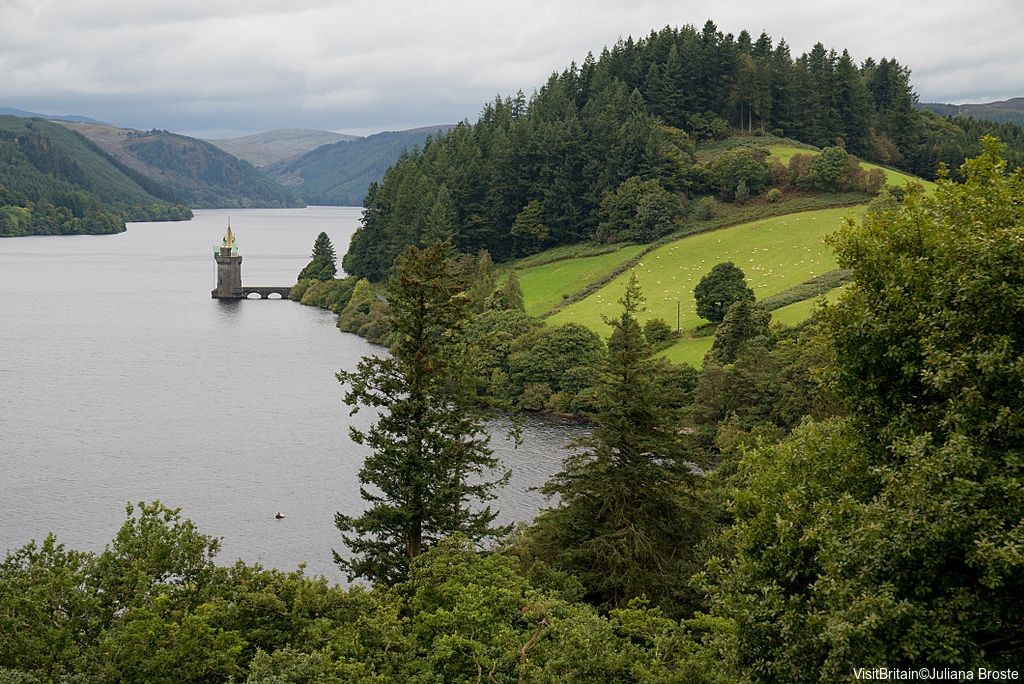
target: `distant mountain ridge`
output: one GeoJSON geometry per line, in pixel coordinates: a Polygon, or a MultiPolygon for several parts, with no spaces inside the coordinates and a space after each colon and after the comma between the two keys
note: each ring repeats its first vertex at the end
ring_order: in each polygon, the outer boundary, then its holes
{"type": "Polygon", "coordinates": [[[1024,127],[1024,97],[1014,97],[1006,100],[975,104],[920,103],[918,108],[944,116],[966,116],[991,121],[997,123],[1012,123],[1024,127]]]}
{"type": "Polygon", "coordinates": [[[107,125],[111,125],[90,117],[70,114],[66,115],[53,115],[31,112],[15,108],[0,107],[0,116],[4,115],[22,118],[38,118],[53,121],[62,121],[88,123],[107,125]]]}
{"type": "Polygon", "coordinates": [[[286,129],[275,129],[241,137],[225,139],[206,139],[211,143],[223,150],[258,167],[281,161],[298,156],[324,145],[350,140],[357,140],[359,136],[312,129],[288,128],[286,129]]]}
{"type": "Polygon", "coordinates": [[[454,125],[444,124],[394,132],[384,132],[355,140],[322,146],[298,157],[271,164],[261,170],[286,187],[293,189],[309,204],[361,206],[370,184],[381,180],[385,172],[403,153],[422,146],[428,136],[446,133],[454,125]]]}
{"type": "Polygon", "coordinates": [[[195,208],[271,208],[304,206],[298,195],[263,175],[248,162],[237,158],[206,141],[160,130],[142,131],[88,123],[60,122],[91,140],[108,154],[130,168],[171,189],[178,199],[195,208]]]}
{"type": "Polygon", "coordinates": [[[104,153],[97,145],[75,131],[51,121],[0,115],[0,236],[88,234],[115,233],[125,231],[125,221],[179,220],[191,218],[192,214],[188,207],[174,201],[173,192],[104,153]]]}

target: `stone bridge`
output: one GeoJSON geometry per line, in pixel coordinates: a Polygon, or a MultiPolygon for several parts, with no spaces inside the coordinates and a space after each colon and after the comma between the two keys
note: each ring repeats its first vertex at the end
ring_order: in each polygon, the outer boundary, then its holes
{"type": "Polygon", "coordinates": [[[272,299],[271,295],[278,295],[280,299],[287,300],[289,296],[290,286],[283,287],[242,287],[242,298],[257,298],[249,295],[259,295],[259,299],[272,299]]]}

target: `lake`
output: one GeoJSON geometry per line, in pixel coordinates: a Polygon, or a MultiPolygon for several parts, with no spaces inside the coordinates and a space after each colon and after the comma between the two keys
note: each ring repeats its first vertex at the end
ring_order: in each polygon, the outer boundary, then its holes
{"type": "MultiPolygon", "coordinates": [[[[312,207],[303,209],[197,210],[192,222],[132,224],[120,235],[7,238],[0,243],[0,550],[11,550],[52,531],[68,547],[99,552],[123,523],[125,502],[157,499],[181,509],[206,533],[224,537],[219,562],[226,564],[237,558],[289,571],[304,562],[308,572],[343,581],[331,558],[331,549],[343,550],[333,520],[336,511],[357,515],[363,508],[357,475],[366,451],[347,437],[347,425],[368,426],[374,415],[365,410],[350,418],[334,374],[383,349],[337,329],[334,314],[288,301],[264,300],[226,301],[211,299],[216,277],[213,254],[230,220],[243,260],[243,286],[288,286],[308,261],[315,236],[325,230],[340,258],[358,224],[360,208],[312,207]]],[[[494,423],[492,445],[514,476],[495,504],[502,523],[530,519],[545,502],[535,488],[560,468],[567,442],[585,431],[578,423],[539,419],[528,422],[518,449],[505,440],[502,423],[494,423]]]]}

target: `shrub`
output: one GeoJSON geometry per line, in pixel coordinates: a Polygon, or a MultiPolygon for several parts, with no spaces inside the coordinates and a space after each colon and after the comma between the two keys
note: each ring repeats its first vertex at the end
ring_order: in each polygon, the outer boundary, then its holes
{"type": "Polygon", "coordinates": [[[536,411],[543,410],[546,406],[548,398],[552,396],[552,392],[550,386],[546,383],[527,383],[524,388],[519,400],[520,407],[525,410],[536,411]]]}
{"type": "Polygon", "coordinates": [[[886,174],[884,170],[876,167],[868,170],[864,176],[864,191],[873,194],[878,194],[886,184],[886,174]]]}
{"type": "Polygon", "coordinates": [[[652,318],[645,323],[643,327],[643,332],[648,343],[654,346],[661,344],[670,340],[674,337],[672,328],[666,321],[660,318],[652,318]]]}
{"type": "Polygon", "coordinates": [[[724,199],[730,199],[735,196],[735,192],[741,181],[745,183],[747,190],[754,195],[760,194],[768,185],[770,180],[769,151],[764,148],[734,148],[723,153],[711,162],[708,169],[708,180],[712,188],[719,192],[724,199]]]}
{"type": "Polygon", "coordinates": [[[695,208],[695,217],[699,220],[707,220],[715,218],[720,212],[719,202],[713,196],[706,196],[700,198],[697,202],[695,208]]]}
{"type": "Polygon", "coordinates": [[[777,188],[771,188],[766,194],[766,198],[769,203],[775,203],[781,200],[782,196],[781,191],[777,188]]]}

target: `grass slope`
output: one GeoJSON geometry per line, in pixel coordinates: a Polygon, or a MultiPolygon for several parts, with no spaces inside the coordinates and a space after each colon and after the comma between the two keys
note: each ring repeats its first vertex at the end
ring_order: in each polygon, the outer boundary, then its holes
{"type": "MultiPolygon", "coordinates": [[[[732,227],[682,238],[652,251],[640,260],[635,269],[647,299],[647,308],[640,316],[641,320],[659,317],[676,326],[677,320],[685,338],[660,354],[673,361],[691,363],[698,366],[711,343],[711,337],[690,338],[687,333],[705,322],[696,313],[693,291],[700,279],[717,263],[731,260],[745,271],[749,283],[760,300],[836,268],[834,253],[823,242],[824,236],[834,231],[846,217],[860,217],[865,210],[862,206],[811,211],[764,219],[732,227]]],[[[629,273],[623,273],[589,296],[562,309],[548,319],[549,325],[577,322],[605,335],[607,330],[602,318],[616,315],[629,273]]],[[[810,312],[811,303],[806,303],[806,310],[799,308],[802,302],[779,310],[778,320],[796,323],[810,312]]],[[[549,300],[555,288],[549,286],[544,291],[549,300]]],[[[524,272],[524,282],[529,282],[524,272]]]]}
{"type": "Polygon", "coordinates": [[[794,326],[809,318],[812,312],[823,302],[832,303],[838,300],[845,287],[837,287],[818,297],[814,297],[785,306],[772,312],[772,321],[778,323],[789,326],[794,326]]]}
{"type": "Polygon", "coordinates": [[[612,272],[616,266],[640,252],[644,245],[630,245],[601,255],[564,259],[526,269],[517,273],[524,293],[524,302],[527,314],[537,316],[548,311],[568,296],[584,288],[612,272]]]}
{"type": "MultiPolygon", "coordinates": [[[[927,192],[933,192],[937,186],[932,182],[890,168],[863,161],[860,164],[861,168],[868,170],[875,168],[880,168],[886,173],[886,184],[896,186],[901,186],[908,182],[913,182],[922,184],[927,192]]],[[[772,156],[778,159],[782,164],[787,165],[792,157],[797,154],[808,154],[815,155],[818,151],[786,145],[771,145],[767,147],[772,156]]]]}

